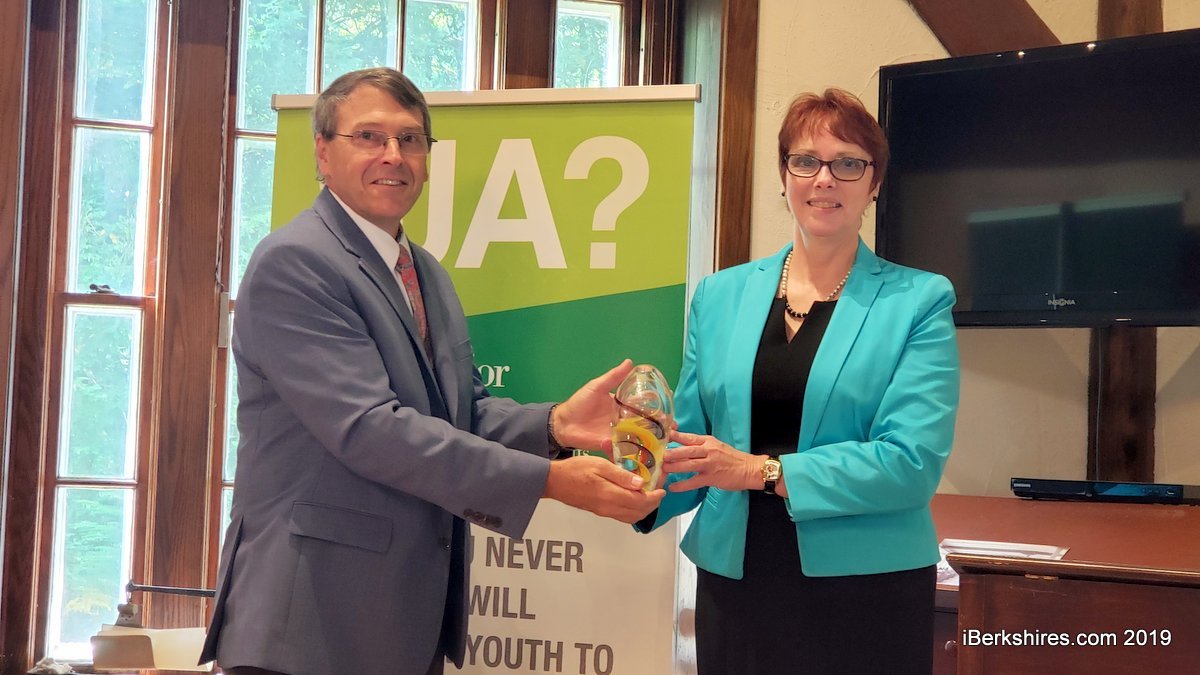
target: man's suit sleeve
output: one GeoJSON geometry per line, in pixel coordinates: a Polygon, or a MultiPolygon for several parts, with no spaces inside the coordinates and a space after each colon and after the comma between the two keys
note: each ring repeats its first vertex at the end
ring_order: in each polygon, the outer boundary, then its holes
{"type": "MultiPolygon", "coordinates": [[[[424,414],[400,399],[389,378],[406,376],[388,372],[379,349],[355,306],[357,299],[334,261],[308,246],[285,239],[262,247],[255,255],[260,258],[242,285],[235,324],[235,337],[244,365],[256,370],[307,429],[337,460],[362,477],[430,502],[456,515],[480,511],[493,517],[479,524],[512,537],[521,535],[541,495],[549,469],[547,458],[512,450],[459,429],[444,420],[424,414]]],[[[415,362],[411,378],[420,378],[415,362]]]]}
{"type": "Polygon", "coordinates": [[[806,451],[781,457],[788,494],[787,507],[795,521],[859,514],[899,511],[927,506],[935,491],[952,446],[959,391],[959,364],[952,313],[955,297],[949,281],[938,275],[925,275],[925,283],[910,291],[918,295],[908,337],[870,426],[867,442],[849,441],[814,446],[806,451]]]}
{"type": "Polygon", "coordinates": [[[520,404],[508,398],[491,395],[483,384],[476,371],[474,375],[474,393],[472,431],[483,438],[497,442],[505,446],[542,457],[551,457],[558,452],[551,449],[548,432],[548,418],[552,404],[520,404]]]}

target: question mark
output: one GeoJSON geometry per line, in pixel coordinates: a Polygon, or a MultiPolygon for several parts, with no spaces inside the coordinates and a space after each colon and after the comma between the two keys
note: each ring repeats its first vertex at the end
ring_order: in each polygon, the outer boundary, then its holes
{"type": "MultiPolygon", "coordinates": [[[[587,139],[573,150],[567,161],[564,175],[565,179],[587,179],[592,166],[600,159],[608,158],[616,160],[621,165],[622,175],[618,186],[597,205],[592,220],[592,231],[615,231],[617,220],[621,213],[644,193],[649,177],[649,164],[646,155],[639,145],[624,137],[612,136],[598,136],[587,139]]],[[[591,242],[589,265],[591,269],[616,269],[616,244],[612,242],[591,242]]]]}

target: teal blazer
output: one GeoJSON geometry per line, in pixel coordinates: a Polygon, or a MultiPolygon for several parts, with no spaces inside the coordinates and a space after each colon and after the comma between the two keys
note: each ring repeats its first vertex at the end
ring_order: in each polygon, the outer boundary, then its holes
{"type": "MultiPolygon", "coordinates": [[[[936,535],[929,508],[952,445],[959,391],[959,362],[951,310],[956,299],[950,281],[940,275],[899,266],[879,258],[860,240],[855,263],[817,352],[806,388],[797,452],[780,458],[789,497],[785,503],[796,528],[802,568],[807,576],[838,576],[889,572],[926,566],[939,561],[936,535]]],[[[711,435],[746,453],[750,446],[751,378],[759,342],[790,244],[775,255],[716,273],[701,281],[691,303],[682,369],[675,397],[677,423],[682,431],[711,435]]],[[[699,568],[730,578],[742,578],[748,510],[748,492],[706,488],[666,495],[649,530],[699,506],[680,548],[699,568]]],[[[675,474],[671,482],[688,476],[675,474]]]]}

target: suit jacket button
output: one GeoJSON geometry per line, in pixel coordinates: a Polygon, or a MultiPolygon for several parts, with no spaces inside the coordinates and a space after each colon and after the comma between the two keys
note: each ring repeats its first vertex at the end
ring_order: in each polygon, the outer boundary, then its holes
{"type": "Polygon", "coordinates": [[[446,537],[439,538],[439,543],[440,547],[444,550],[450,550],[451,544],[450,538],[446,537]]]}

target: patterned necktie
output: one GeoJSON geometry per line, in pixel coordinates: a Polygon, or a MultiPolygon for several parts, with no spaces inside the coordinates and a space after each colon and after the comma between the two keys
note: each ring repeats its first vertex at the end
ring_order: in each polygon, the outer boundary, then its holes
{"type": "Polygon", "coordinates": [[[399,257],[395,268],[401,279],[411,304],[412,313],[417,323],[419,333],[428,354],[432,357],[431,343],[428,332],[427,318],[417,275],[412,257],[407,247],[401,245],[399,257]]]}

